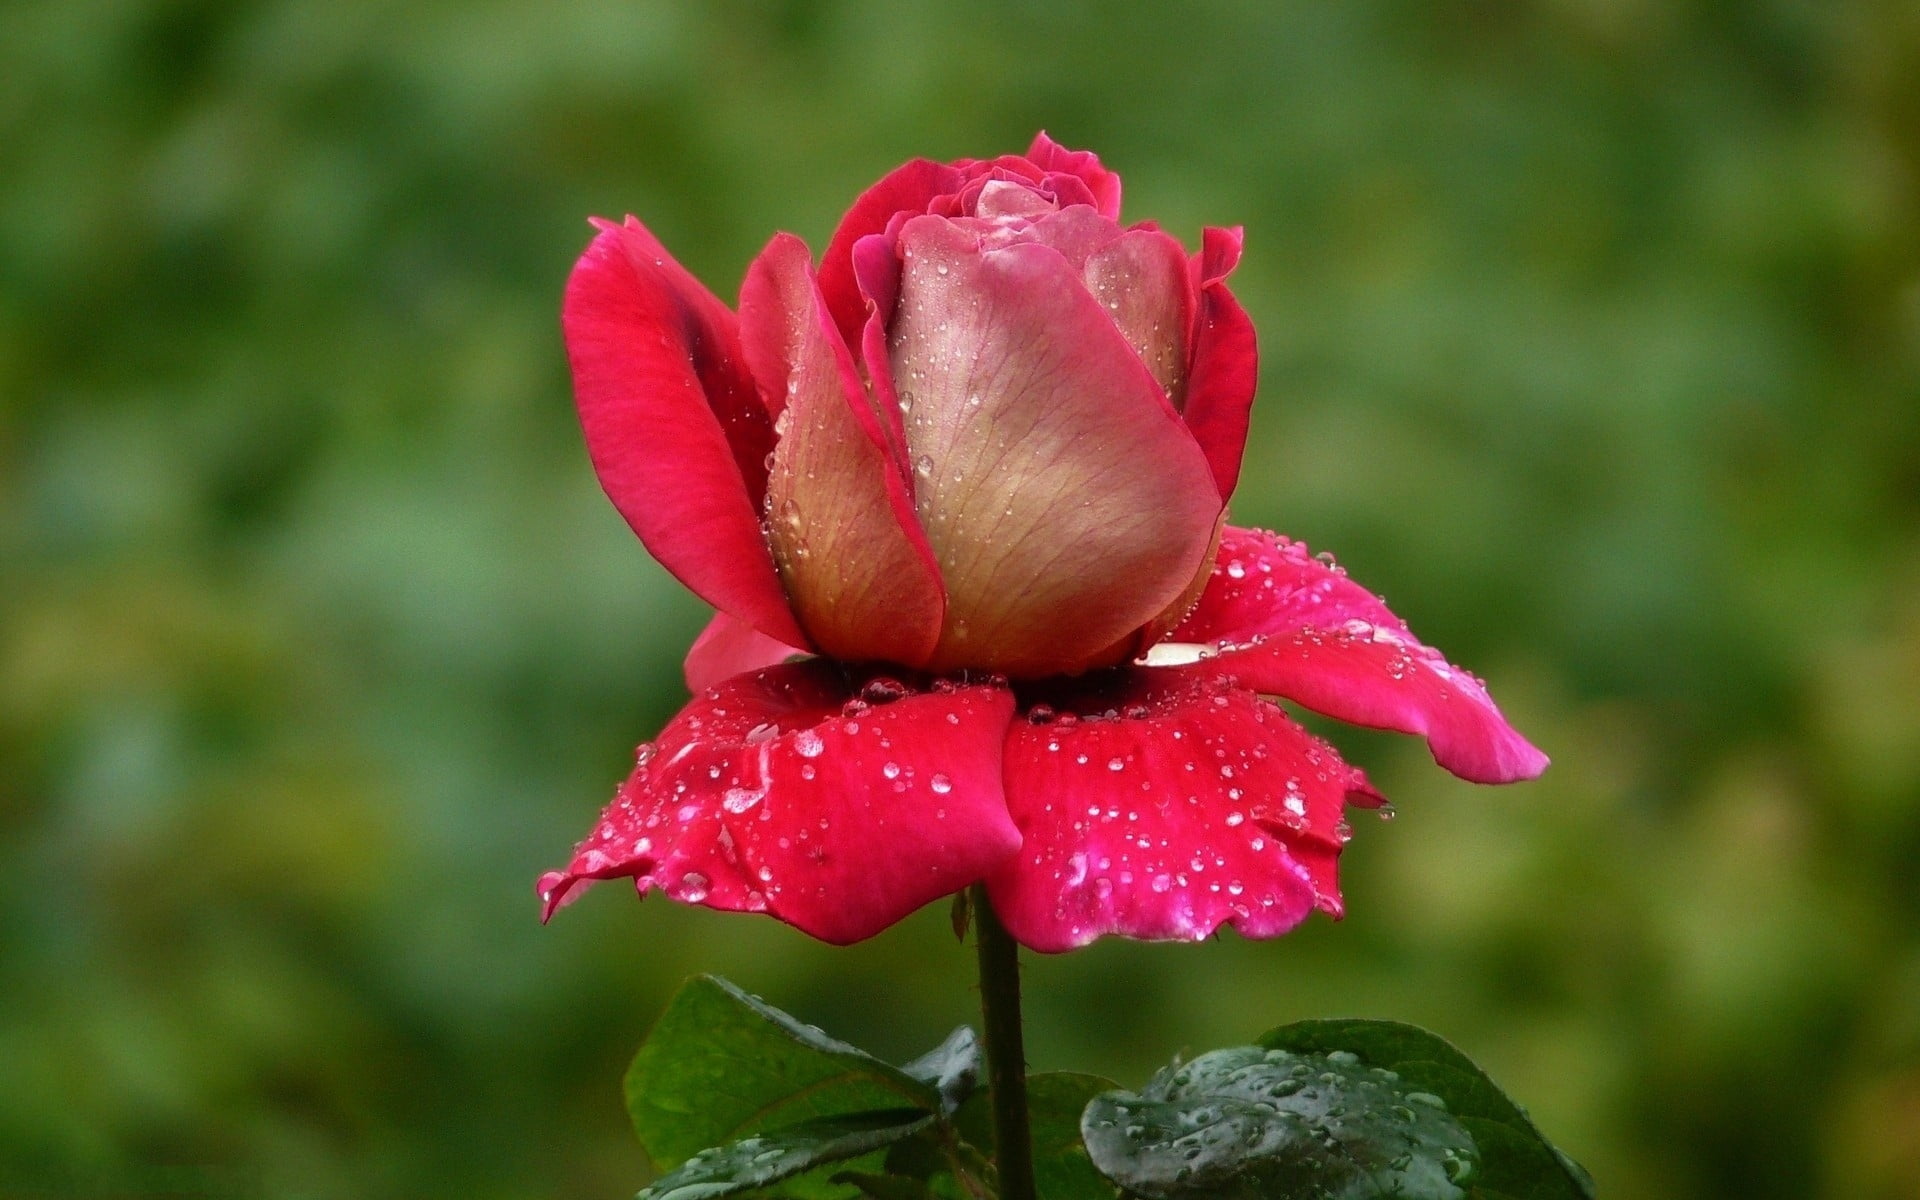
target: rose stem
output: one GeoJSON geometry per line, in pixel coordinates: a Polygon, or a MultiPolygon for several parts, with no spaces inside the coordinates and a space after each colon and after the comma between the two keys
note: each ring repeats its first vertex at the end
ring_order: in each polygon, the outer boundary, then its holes
{"type": "Polygon", "coordinates": [[[1034,1183],[1020,1006],[1018,947],[993,910],[984,885],[975,884],[970,897],[977,944],[985,1042],[992,1107],[1000,1200],[1036,1200],[1034,1183]]]}

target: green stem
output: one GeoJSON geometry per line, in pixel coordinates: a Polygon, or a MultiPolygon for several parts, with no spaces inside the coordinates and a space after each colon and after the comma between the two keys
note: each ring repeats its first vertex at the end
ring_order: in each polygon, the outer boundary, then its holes
{"type": "Polygon", "coordinates": [[[1036,1200],[1027,1098],[1019,987],[1018,947],[993,910],[984,885],[974,885],[970,897],[977,944],[985,1042],[993,1116],[1000,1200],[1036,1200]]]}

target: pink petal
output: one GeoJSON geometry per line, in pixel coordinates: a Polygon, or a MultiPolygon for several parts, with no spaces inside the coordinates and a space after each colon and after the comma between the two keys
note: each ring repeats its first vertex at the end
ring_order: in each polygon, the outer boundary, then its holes
{"type": "Polygon", "coordinates": [[[1160,384],[1170,403],[1179,410],[1185,401],[1189,329],[1195,300],[1185,252],[1176,239],[1155,230],[1136,229],[1125,232],[1090,255],[1083,272],[1093,295],[1105,304],[1112,320],[1160,384]]]}
{"type": "Polygon", "coordinates": [[[1252,322],[1223,281],[1240,261],[1242,230],[1209,228],[1204,231],[1202,253],[1194,257],[1192,269],[1198,296],[1187,388],[1183,412],[1189,427],[1207,455],[1223,499],[1230,498],[1240,472],[1257,380],[1257,342],[1252,322]]]}
{"type": "Polygon", "coordinates": [[[624,227],[605,222],[576,265],[565,291],[563,322],[581,421],[594,467],[607,494],[653,555],[684,584],[712,605],[789,644],[805,642],[785,602],[760,526],[758,508],[773,431],[742,359],[734,315],[681,267],[631,216],[624,227]]]}
{"type": "Polygon", "coordinates": [[[1026,155],[1027,159],[1046,171],[1075,175],[1084,182],[1092,194],[1099,212],[1108,219],[1118,220],[1121,209],[1121,181],[1118,174],[1103,167],[1095,154],[1089,151],[1071,151],[1054,141],[1042,130],[1034,139],[1026,155]]]}
{"type": "Polygon", "coordinates": [[[828,942],[847,944],[872,936],[922,905],[977,881],[1019,847],[1019,836],[1006,811],[1001,783],[1002,748],[1014,701],[1004,686],[938,686],[918,693],[889,678],[850,684],[841,665],[814,659],[736,677],[700,695],[639,755],[639,764],[566,869],[543,876],[539,885],[547,916],[569,900],[583,882],[625,876],[682,901],[730,911],[766,912],[828,942]]]}
{"type": "Polygon", "coordinates": [[[888,448],[887,431],[862,386],[854,362],[821,301],[805,245],[793,235],[780,234],[754,262],[742,290],[742,331],[757,369],[787,395],[768,488],[769,534],[778,568],[796,616],[816,647],[830,656],[855,661],[881,660],[915,666],[927,661],[939,639],[945,601],[938,568],[916,518],[902,463],[888,448]]]}
{"type": "Polygon", "coordinates": [[[783,643],[724,613],[717,614],[696,639],[686,655],[683,670],[689,690],[696,694],[736,675],[783,663],[790,658],[807,654],[806,650],[783,643]]]}
{"type": "Polygon", "coordinates": [[[1168,642],[1203,645],[1217,654],[1207,665],[1262,693],[1277,695],[1327,715],[1356,724],[1425,736],[1438,763],[1461,778],[1480,783],[1509,782],[1537,777],[1549,761],[1505,720],[1481,682],[1418,640],[1378,597],[1357,584],[1329,560],[1315,559],[1302,544],[1268,532],[1227,526],[1209,583],[1194,611],[1169,635],[1168,642]]]}
{"type": "Polygon", "coordinates": [[[896,168],[862,194],[842,218],[828,244],[819,269],[819,289],[845,344],[856,345],[867,316],[865,301],[856,283],[852,247],[863,237],[884,232],[896,212],[925,213],[935,198],[958,190],[966,180],[962,172],[954,167],[919,158],[896,168]]]}
{"type": "Polygon", "coordinates": [[[1378,802],[1364,776],[1268,702],[1198,669],[1143,669],[1089,677],[1081,693],[1058,698],[1055,710],[1038,704],[1009,732],[1006,756],[1007,802],[1024,840],[1022,849],[987,877],[994,908],[1018,941],[1040,952],[1066,951],[1108,934],[1155,940],[1198,940],[1228,923],[1247,937],[1272,937],[1295,927],[1314,906],[1338,916],[1342,910],[1333,867],[1348,832],[1341,815],[1347,801],[1378,802]]]}
{"type": "Polygon", "coordinates": [[[1087,205],[1075,205],[1042,215],[1019,240],[1032,240],[1051,247],[1063,255],[1076,271],[1085,273],[1094,255],[1123,236],[1126,231],[1117,224],[1087,205]]]}
{"type": "Polygon", "coordinates": [[[948,589],[947,623],[934,665],[983,667],[1026,678],[1073,671],[1126,656],[1115,645],[1160,613],[1202,569],[1221,503],[1206,462],[1157,384],[1070,263],[1051,247],[1030,243],[980,250],[975,235],[944,218],[925,216],[905,222],[898,240],[902,265],[888,353],[914,465],[916,506],[948,589]]]}

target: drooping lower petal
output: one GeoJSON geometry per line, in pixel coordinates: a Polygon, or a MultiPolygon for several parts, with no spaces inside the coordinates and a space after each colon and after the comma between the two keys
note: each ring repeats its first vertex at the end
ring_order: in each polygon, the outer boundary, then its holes
{"type": "Polygon", "coordinates": [[[776,665],[809,652],[769,637],[726,613],[716,613],[691,646],[683,663],[683,674],[690,692],[697,694],[736,675],[776,665]]]}
{"type": "Polygon", "coordinates": [[[1257,382],[1257,340],[1252,322],[1224,281],[1240,260],[1242,230],[1208,227],[1203,233],[1203,249],[1191,262],[1197,296],[1186,392],[1182,409],[1186,422],[1208,458],[1223,500],[1230,498],[1237,485],[1257,382]]]}
{"type": "Polygon", "coordinates": [[[567,281],[563,320],[580,418],[597,475],[610,498],[653,555],[697,595],[772,636],[797,644],[805,640],[789,611],[760,528],[758,506],[773,434],[741,355],[734,315],[674,261],[637,220],[622,226],[604,222],[567,281]]]}
{"type": "Polygon", "coordinates": [[[1201,669],[1136,668],[1087,678],[1081,692],[1058,695],[1054,706],[1036,705],[1009,731],[1006,755],[1007,802],[1024,840],[1021,850],[987,877],[994,908],[1019,942],[1044,953],[1068,950],[1110,933],[1140,939],[1199,940],[1227,923],[1249,938],[1275,936],[1297,925],[1316,906],[1337,916],[1342,909],[1333,868],[1346,834],[1341,814],[1347,802],[1378,803],[1364,776],[1272,704],[1201,669]]]}
{"type": "Polygon", "coordinates": [[[816,287],[806,246],[790,234],[781,234],[755,259],[742,290],[742,324],[751,357],[769,385],[787,396],[768,484],[768,536],[792,609],[814,646],[830,656],[856,661],[886,661],[916,666],[926,663],[939,639],[945,603],[938,566],[917,520],[903,465],[889,449],[883,414],[874,408],[816,287]]]}
{"type": "Polygon", "coordinates": [[[1478,678],[1450,664],[1440,652],[1420,642],[1377,596],[1353,581],[1330,560],[1314,557],[1303,544],[1269,532],[1228,526],[1222,536],[1212,574],[1197,606],[1167,639],[1211,656],[1208,665],[1263,693],[1280,696],[1332,717],[1360,725],[1425,736],[1438,764],[1472,782],[1499,783],[1535,778],[1549,760],[1506,721],[1478,678]]]}
{"type": "Polygon", "coordinates": [[[1065,256],[1035,242],[983,250],[977,235],[937,216],[906,221],[899,234],[899,296],[888,351],[915,472],[916,506],[948,590],[947,622],[933,665],[980,666],[1026,677],[1076,671],[1116,660],[1103,657],[1172,602],[1202,568],[1221,502],[1206,463],[1158,385],[1065,256]]]}
{"type": "Polygon", "coordinates": [[[1014,699],[1003,686],[935,686],[917,691],[893,679],[848,680],[843,666],[815,659],[736,677],[694,699],[639,756],[639,764],[566,869],[543,876],[538,887],[548,916],[590,880],[631,876],[642,893],[655,886],[674,899],[724,910],[766,912],[828,942],[846,944],[872,936],[922,905],[973,883],[1019,847],[1019,835],[1007,813],[1001,783],[1002,749],[1014,699]]]}

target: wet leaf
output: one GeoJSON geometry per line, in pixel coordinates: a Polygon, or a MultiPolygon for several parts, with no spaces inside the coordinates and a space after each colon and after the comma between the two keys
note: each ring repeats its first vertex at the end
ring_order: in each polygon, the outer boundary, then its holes
{"type": "Polygon", "coordinates": [[[910,1109],[928,1115],[942,1108],[940,1089],[801,1022],[720,979],[704,975],[689,981],[675,996],[634,1059],[625,1081],[627,1107],[636,1133],[658,1169],[671,1171],[705,1150],[760,1133],[783,1130],[823,1117],[910,1109]]]}
{"type": "Polygon", "coordinates": [[[1593,1200],[1596,1189],[1586,1170],[1548,1142],[1524,1111],[1461,1051],[1433,1033],[1398,1022],[1363,1020],[1313,1020],[1277,1028],[1260,1038],[1262,1046],[1298,1053],[1350,1053],[1367,1067],[1393,1071],[1406,1086],[1442,1098],[1453,1116],[1472,1135],[1480,1152],[1480,1163],[1467,1189],[1472,1200],[1593,1200]]]}
{"type": "Polygon", "coordinates": [[[1441,1101],[1344,1051],[1301,1053],[1255,1046],[1215,1051],[1159,1072],[1140,1094],[1115,1091],[1095,1097],[1084,1113],[1082,1128],[1091,1162],[1125,1191],[1157,1200],[1262,1200],[1277,1196],[1319,1200],[1462,1200],[1478,1159],[1473,1138],[1441,1101]]]}
{"type": "Polygon", "coordinates": [[[912,1136],[934,1122],[934,1116],[916,1108],[823,1117],[699,1152],[639,1194],[639,1200],[704,1200],[768,1186],[821,1166],[859,1157],[912,1136]]]}

